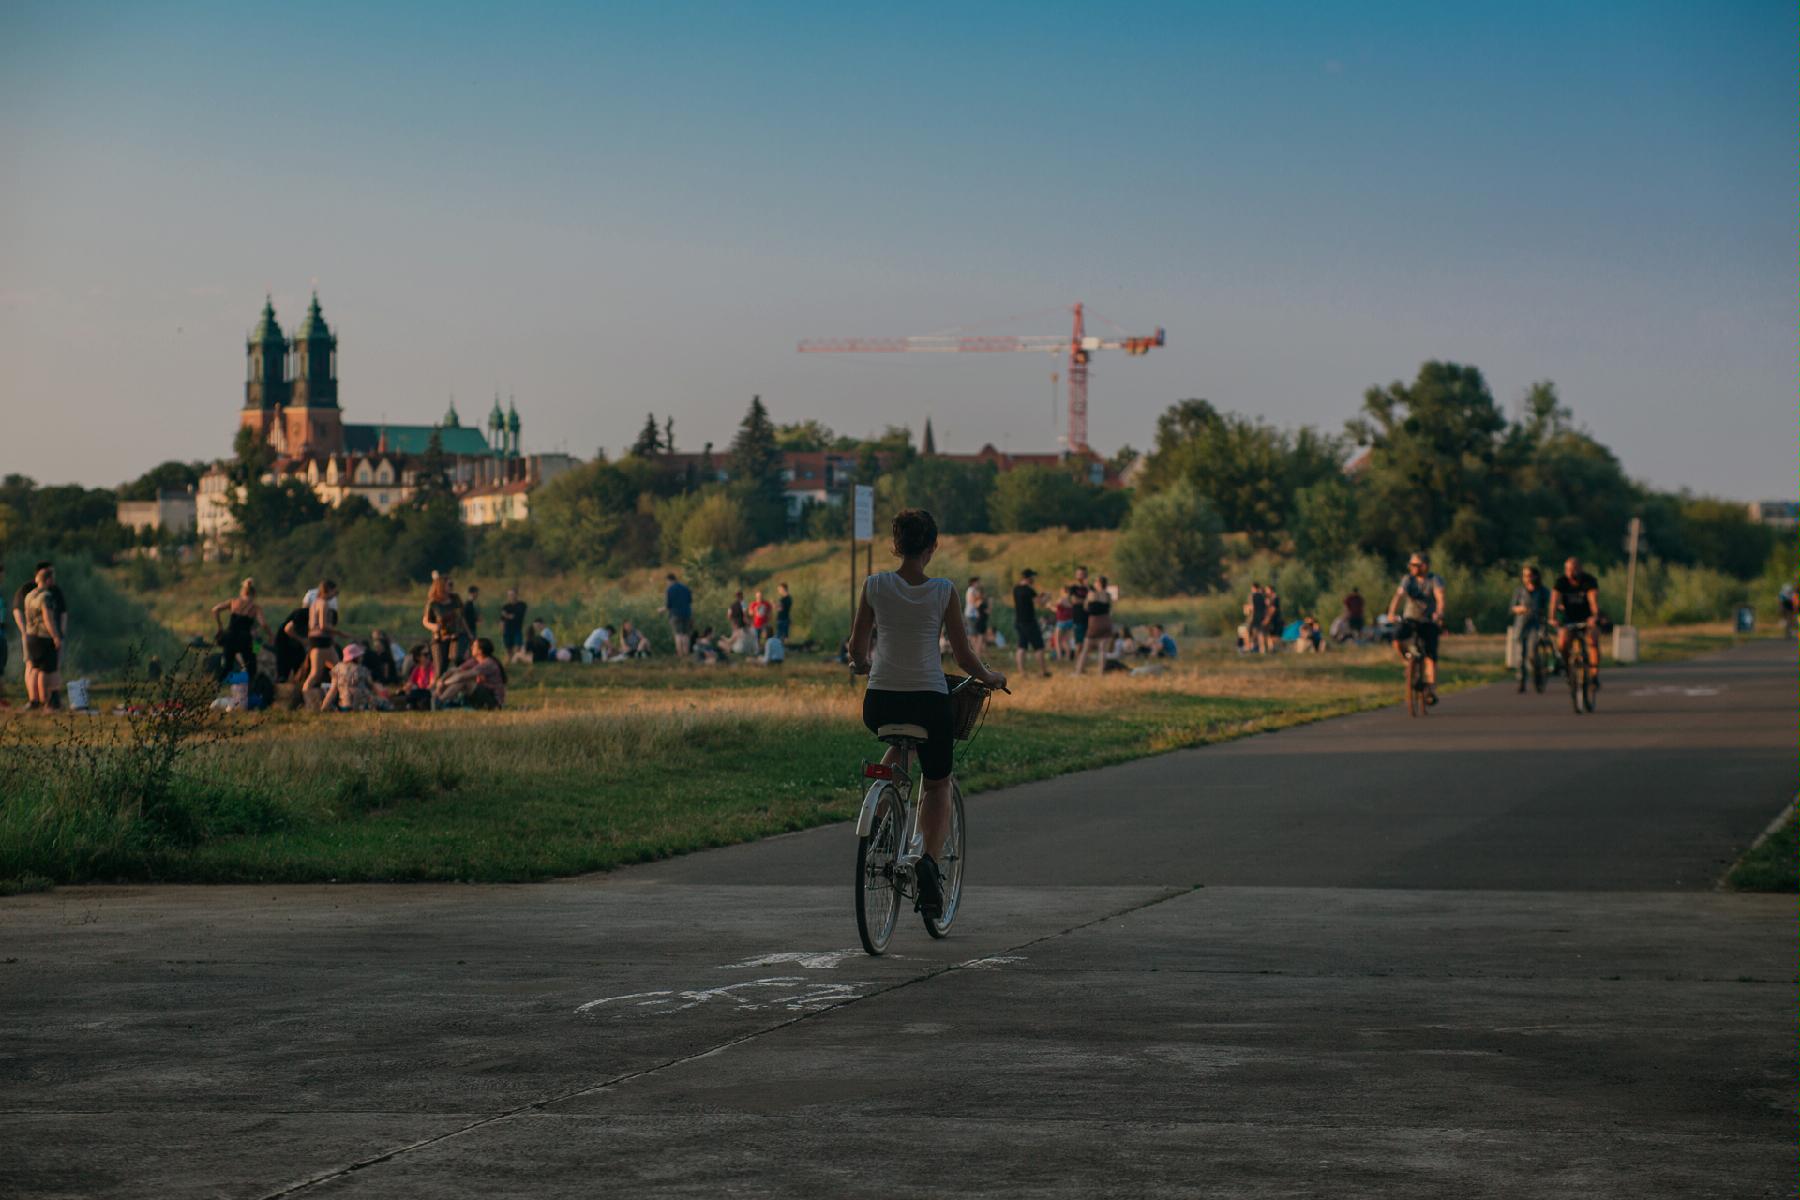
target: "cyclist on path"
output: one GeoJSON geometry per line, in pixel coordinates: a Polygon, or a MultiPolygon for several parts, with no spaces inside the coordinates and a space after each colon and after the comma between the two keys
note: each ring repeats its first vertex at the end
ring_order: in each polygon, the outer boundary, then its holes
{"type": "MultiPolygon", "coordinates": [[[[934,518],[925,510],[909,509],[896,514],[892,524],[892,550],[902,562],[896,570],[872,575],[866,580],[849,642],[852,671],[870,675],[863,702],[863,723],[873,733],[883,724],[906,723],[923,727],[928,735],[918,751],[924,783],[918,823],[925,850],[917,871],[921,911],[931,919],[941,915],[943,898],[938,860],[949,827],[953,744],[953,714],[939,651],[940,631],[948,641],[957,664],[980,684],[996,690],[1006,685],[1005,675],[986,669],[970,639],[953,581],[927,576],[925,569],[937,547],[938,531],[934,518]]],[[[899,754],[891,748],[883,761],[894,762],[899,754]]]]}
{"type": "Polygon", "coordinates": [[[1584,639],[1588,642],[1591,678],[1596,689],[1600,687],[1600,664],[1598,619],[1600,615],[1597,578],[1583,570],[1580,559],[1571,555],[1565,562],[1563,574],[1556,579],[1552,589],[1551,617],[1558,630],[1558,650],[1566,664],[1577,625],[1585,625],[1584,639]]]}
{"type": "Polygon", "coordinates": [[[1518,692],[1525,692],[1539,638],[1543,636],[1548,619],[1551,600],[1550,589],[1542,584],[1540,570],[1535,566],[1525,566],[1521,575],[1521,583],[1513,593],[1510,610],[1513,615],[1519,653],[1518,692]]]}
{"type": "Polygon", "coordinates": [[[1445,604],[1445,584],[1441,577],[1430,571],[1429,557],[1421,552],[1410,556],[1407,575],[1403,576],[1389,604],[1387,613],[1390,623],[1399,614],[1403,622],[1394,641],[1396,652],[1404,658],[1404,644],[1409,638],[1417,637],[1424,660],[1426,696],[1428,704],[1435,705],[1438,698],[1435,690],[1439,637],[1442,627],[1445,604]]]}

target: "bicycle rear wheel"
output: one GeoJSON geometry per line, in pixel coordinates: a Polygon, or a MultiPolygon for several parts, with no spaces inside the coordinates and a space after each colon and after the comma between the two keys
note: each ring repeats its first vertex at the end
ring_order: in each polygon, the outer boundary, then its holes
{"type": "Polygon", "coordinates": [[[1597,701],[1597,685],[1592,668],[1586,668],[1583,673],[1582,694],[1582,703],[1584,710],[1588,713],[1594,713],[1597,701]]]}
{"type": "Polygon", "coordinates": [[[1415,651],[1408,654],[1406,680],[1409,711],[1413,717],[1425,716],[1427,707],[1423,684],[1424,661],[1422,656],[1415,651]]]}
{"type": "Polygon", "coordinates": [[[855,904],[859,936],[866,952],[871,955],[883,954],[894,929],[900,906],[899,880],[894,867],[900,852],[901,831],[904,825],[904,809],[897,789],[890,785],[882,790],[868,834],[859,838],[856,859],[855,904]]]}
{"type": "Polygon", "coordinates": [[[963,799],[959,784],[952,778],[950,824],[939,863],[944,901],[940,916],[935,919],[927,917],[923,921],[929,934],[936,939],[946,937],[959,908],[965,856],[965,825],[963,799]]]}

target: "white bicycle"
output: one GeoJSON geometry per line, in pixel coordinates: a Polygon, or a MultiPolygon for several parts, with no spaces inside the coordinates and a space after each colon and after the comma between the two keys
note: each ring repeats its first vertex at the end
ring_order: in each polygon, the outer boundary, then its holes
{"type": "MultiPolygon", "coordinates": [[[[918,746],[929,737],[925,728],[912,724],[891,724],[878,727],[877,738],[898,750],[897,763],[863,763],[863,776],[871,781],[857,820],[855,905],[860,939],[867,954],[883,955],[897,923],[903,900],[918,901],[916,868],[925,851],[919,829],[913,770],[918,746]]],[[[938,864],[944,900],[938,917],[922,915],[927,932],[934,938],[946,938],[958,912],[966,853],[964,804],[960,786],[952,775],[949,826],[938,864]]],[[[955,736],[962,741],[970,735],[991,692],[975,680],[965,678],[951,690],[955,719],[955,736]]]]}

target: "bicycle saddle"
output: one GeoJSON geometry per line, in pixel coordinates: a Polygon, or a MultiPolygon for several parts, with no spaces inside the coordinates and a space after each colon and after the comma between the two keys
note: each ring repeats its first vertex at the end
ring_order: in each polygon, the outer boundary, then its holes
{"type": "Polygon", "coordinates": [[[882,725],[877,728],[876,735],[880,740],[902,738],[923,741],[929,740],[929,734],[927,730],[915,724],[896,723],[882,725]]]}

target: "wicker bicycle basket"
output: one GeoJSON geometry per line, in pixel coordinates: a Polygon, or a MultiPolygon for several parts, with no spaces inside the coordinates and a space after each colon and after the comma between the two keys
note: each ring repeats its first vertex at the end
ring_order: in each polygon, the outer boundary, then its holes
{"type": "Polygon", "coordinates": [[[946,681],[950,689],[953,723],[953,734],[956,740],[968,740],[974,732],[991,695],[990,690],[961,676],[946,675],[946,681]]]}

